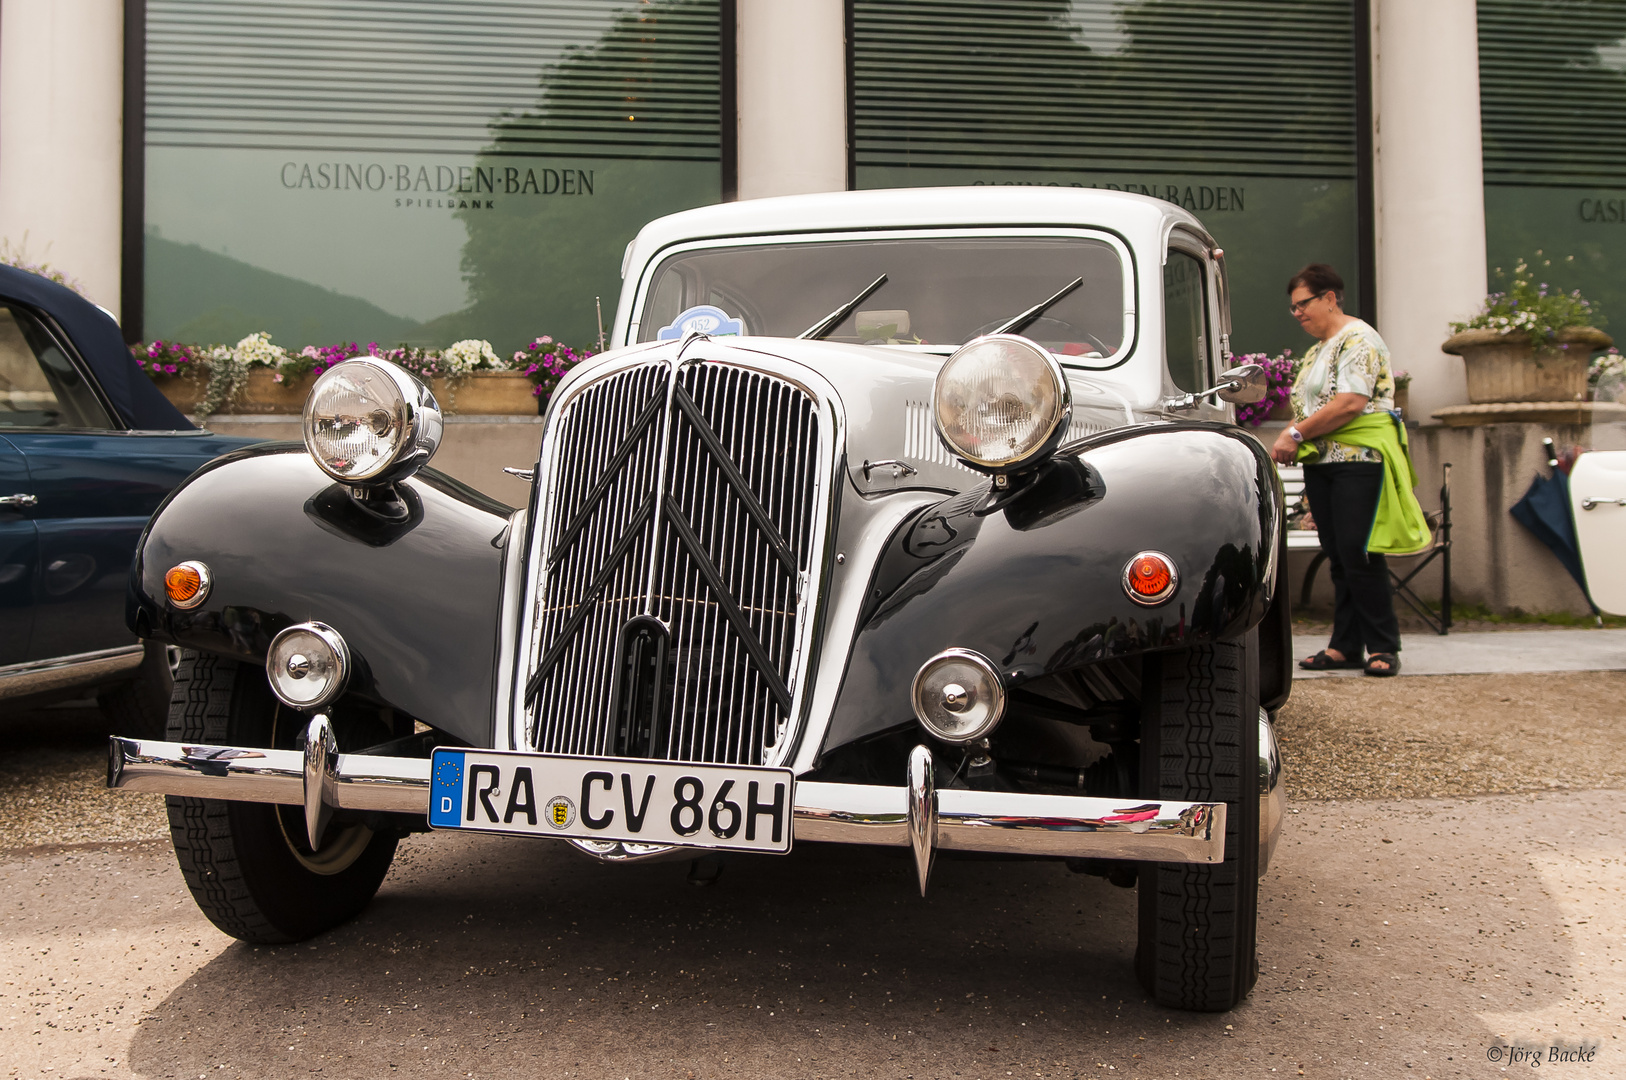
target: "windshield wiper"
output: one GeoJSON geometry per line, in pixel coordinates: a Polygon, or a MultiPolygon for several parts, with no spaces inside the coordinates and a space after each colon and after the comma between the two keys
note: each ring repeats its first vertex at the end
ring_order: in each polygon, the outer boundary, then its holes
{"type": "Polygon", "coordinates": [[[797,340],[820,340],[833,330],[864,301],[888,281],[888,275],[884,273],[854,297],[797,336],[797,340]]]}
{"type": "Polygon", "coordinates": [[[1084,278],[1078,277],[1050,297],[990,332],[996,334],[1018,334],[1038,319],[1052,306],[1083,284],[1084,278]]]}

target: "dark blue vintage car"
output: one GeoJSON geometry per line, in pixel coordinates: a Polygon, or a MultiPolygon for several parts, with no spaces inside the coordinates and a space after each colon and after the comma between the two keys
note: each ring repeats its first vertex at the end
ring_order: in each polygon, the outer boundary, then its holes
{"type": "Polygon", "coordinates": [[[162,733],[172,680],[163,645],[141,643],[124,623],[129,573],[138,538],[154,510],[181,481],[208,460],[248,442],[196,429],[157,389],[133,361],[113,316],[66,287],[21,270],[0,266],[0,717],[15,710],[21,701],[92,690],[120,731],[162,733]]]}

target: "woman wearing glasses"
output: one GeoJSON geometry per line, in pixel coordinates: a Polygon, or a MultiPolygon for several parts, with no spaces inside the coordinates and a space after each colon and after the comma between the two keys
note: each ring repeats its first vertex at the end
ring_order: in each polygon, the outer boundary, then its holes
{"type": "MultiPolygon", "coordinates": [[[[1293,315],[1317,341],[1305,355],[1291,395],[1295,422],[1282,432],[1272,448],[1272,458],[1284,464],[1304,461],[1305,492],[1335,588],[1334,630],[1327,648],[1299,662],[1310,671],[1337,668],[1363,669],[1368,676],[1393,676],[1399,669],[1400,636],[1384,549],[1397,550],[1395,544],[1374,542],[1381,531],[1380,506],[1388,512],[1401,462],[1405,460],[1404,429],[1390,418],[1395,387],[1387,347],[1373,327],[1341,310],[1344,282],[1330,266],[1314,263],[1293,276],[1287,286],[1293,315]],[[1396,474],[1386,474],[1385,455],[1396,456],[1396,474]]],[[[1414,507],[1415,498],[1402,478],[1400,484],[1414,507]]]]}

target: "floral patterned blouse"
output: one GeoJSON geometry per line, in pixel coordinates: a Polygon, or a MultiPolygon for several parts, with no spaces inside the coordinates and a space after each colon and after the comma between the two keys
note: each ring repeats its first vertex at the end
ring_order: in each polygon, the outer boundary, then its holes
{"type": "MultiPolygon", "coordinates": [[[[1364,414],[1394,410],[1395,385],[1391,370],[1389,351],[1375,329],[1363,321],[1355,319],[1329,341],[1316,343],[1306,353],[1293,386],[1291,399],[1295,421],[1302,421],[1325,405],[1338,393],[1356,393],[1369,396],[1364,414]]],[[[1348,445],[1323,437],[1310,440],[1320,453],[1314,464],[1345,462],[1382,462],[1382,453],[1372,449],[1348,445]]]]}

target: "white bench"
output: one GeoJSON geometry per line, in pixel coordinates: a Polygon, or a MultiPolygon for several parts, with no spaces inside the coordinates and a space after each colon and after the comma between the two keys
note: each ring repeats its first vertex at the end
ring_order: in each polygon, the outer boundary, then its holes
{"type": "MultiPolygon", "coordinates": [[[[1426,514],[1433,536],[1431,545],[1418,553],[1400,558],[1417,559],[1403,578],[1391,566],[1390,575],[1396,596],[1405,602],[1440,635],[1447,635],[1452,624],[1451,611],[1452,597],[1451,578],[1450,463],[1443,466],[1443,481],[1440,493],[1440,511],[1426,514]],[[1441,601],[1437,612],[1416,595],[1410,587],[1417,574],[1438,558],[1442,563],[1441,601]]],[[[1313,529],[1294,528],[1295,519],[1305,514],[1303,467],[1277,465],[1282,482],[1288,522],[1286,545],[1288,551],[1315,551],[1302,582],[1299,606],[1307,607],[1310,602],[1316,574],[1327,557],[1320,547],[1318,532],[1313,529]]]]}

